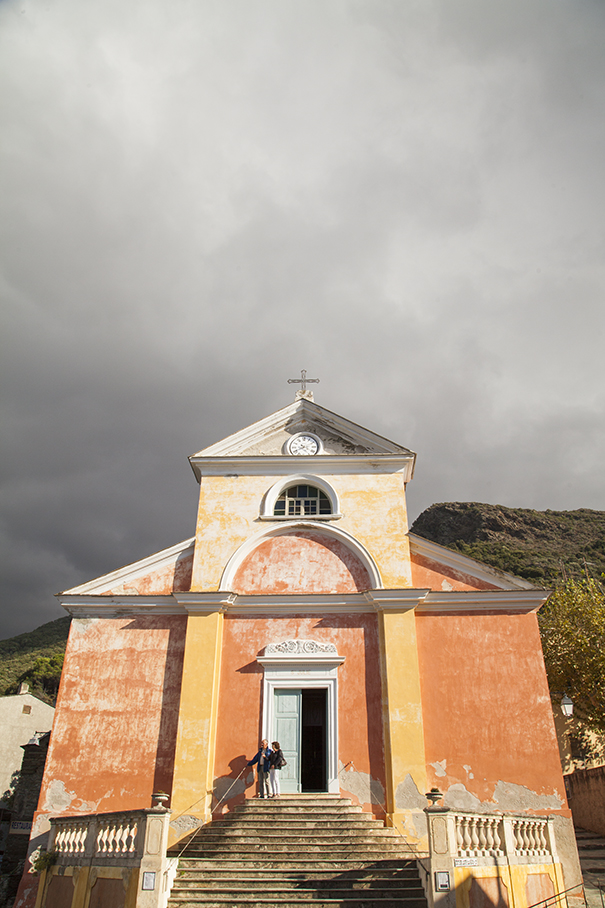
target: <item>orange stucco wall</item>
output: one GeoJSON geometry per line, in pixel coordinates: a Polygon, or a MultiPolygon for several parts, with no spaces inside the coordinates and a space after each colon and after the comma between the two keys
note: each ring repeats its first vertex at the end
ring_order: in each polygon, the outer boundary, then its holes
{"type": "Polygon", "coordinates": [[[73,619],[39,804],[40,811],[49,814],[103,812],[150,807],[152,791],[159,788],[170,792],[173,771],[174,745],[177,725],[186,618],[179,615],[112,619],[73,619]]]}
{"type": "Polygon", "coordinates": [[[472,797],[506,810],[555,810],[566,807],[563,781],[540,641],[536,614],[476,614],[416,615],[428,783],[437,786],[462,806],[473,807],[472,797]]]}
{"type": "Polygon", "coordinates": [[[411,553],[412,586],[416,588],[436,590],[453,590],[457,591],[497,589],[498,587],[454,569],[426,558],[415,553],[411,553]]]}
{"type": "Polygon", "coordinates": [[[190,590],[193,561],[193,551],[191,550],[178,557],[175,562],[155,571],[133,578],[106,591],[103,595],[127,595],[131,594],[138,595],[169,594],[179,591],[185,591],[190,590]]]}
{"type": "Polygon", "coordinates": [[[340,541],[320,533],[299,531],[267,539],[258,545],[239,567],[234,578],[233,590],[240,594],[273,593],[352,593],[369,589],[371,585],[368,573],[355,555],[340,541]]]}
{"type": "MultiPolygon", "coordinates": [[[[263,668],[255,659],[266,645],[296,638],[335,644],[339,654],[346,659],[338,670],[339,761],[343,764],[353,761],[356,771],[367,774],[384,785],[384,765],[378,631],[376,615],[362,614],[346,615],[336,614],[319,617],[239,617],[226,615],[224,623],[223,651],[219,699],[215,776],[221,783],[217,790],[224,791],[228,786],[224,777],[235,778],[248,761],[256,753],[261,732],[263,668]]],[[[256,792],[252,785],[246,789],[246,797],[252,797],[256,792]]],[[[241,795],[228,801],[229,806],[242,799],[241,795]]]]}

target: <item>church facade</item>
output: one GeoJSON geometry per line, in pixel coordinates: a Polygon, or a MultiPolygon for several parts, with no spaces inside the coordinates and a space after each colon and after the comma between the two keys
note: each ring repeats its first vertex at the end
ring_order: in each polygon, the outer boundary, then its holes
{"type": "MultiPolygon", "coordinates": [[[[143,560],[63,593],[58,598],[73,617],[43,785],[30,847],[43,843],[52,816],[103,813],[149,808],[154,791],[170,794],[170,842],[257,793],[248,764],[262,738],[280,741],[287,760],[282,776],[282,793],[340,792],[403,834],[414,848],[429,848],[425,792],[436,787],[452,810],[552,816],[566,888],[577,883],[577,858],[562,776],[536,616],[548,593],[409,533],[405,489],[413,474],[416,454],[316,404],[308,392],[299,392],[293,404],[189,458],[200,489],[197,522],[192,538],[143,560]]],[[[33,904],[22,890],[21,905],[33,904]]]]}

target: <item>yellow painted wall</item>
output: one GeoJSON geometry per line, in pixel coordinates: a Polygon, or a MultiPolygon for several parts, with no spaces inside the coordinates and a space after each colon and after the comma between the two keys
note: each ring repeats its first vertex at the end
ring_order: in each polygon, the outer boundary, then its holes
{"type": "Polygon", "coordinates": [[[203,822],[210,820],[213,779],[221,647],[222,641],[223,616],[219,611],[206,614],[191,614],[188,619],[182,681],[181,700],[175,758],[174,778],[171,805],[173,812],[169,845],[180,837],[178,820],[187,817],[196,818],[203,822]]]}
{"type": "Polygon", "coordinates": [[[470,908],[470,901],[469,894],[473,879],[482,880],[488,880],[497,879],[501,880],[507,891],[509,908],[529,908],[526,892],[526,882],[529,875],[543,874],[549,876],[552,882],[555,893],[564,891],[563,875],[561,865],[557,864],[503,864],[499,866],[470,868],[466,867],[459,867],[454,869],[454,885],[456,896],[456,908],[470,908]]]}
{"type": "Polygon", "coordinates": [[[416,641],[415,612],[411,610],[386,610],[381,613],[379,624],[381,637],[383,713],[387,791],[387,809],[393,825],[417,841],[420,847],[426,847],[427,839],[422,827],[426,802],[423,796],[427,785],[419,668],[416,641]],[[420,796],[414,805],[413,783],[420,796]],[[412,780],[406,781],[408,774],[412,780]]]}
{"type": "MultiPolygon", "coordinates": [[[[408,526],[403,475],[395,474],[320,476],[332,485],[340,499],[342,518],[328,523],[354,536],[368,551],[376,561],[385,589],[412,586],[409,547],[407,535],[408,526]]],[[[240,546],[257,533],[279,525],[281,521],[259,520],[262,498],[279,478],[274,476],[204,476],[201,481],[196,533],[196,540],[191,589],[195,591],[218,591],[225,565],[240,546]]]]}

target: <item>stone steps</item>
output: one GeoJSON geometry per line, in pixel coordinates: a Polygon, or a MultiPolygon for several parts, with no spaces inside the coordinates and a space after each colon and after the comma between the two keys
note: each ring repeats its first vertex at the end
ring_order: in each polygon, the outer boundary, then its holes
{"type": "MultiPolygon", "coordinates": [[[[323,879],[319,879],[317,874],[305,874],[305,879],[296,878],[283,874],[278,877],[272,876],[272,885],[274,889],[279,889],[284,891],[313,889],[319,886],[325,890],[344,889],[351,890],[396,889],[405,888],[407,893],[417,896],[423,894],[422,888],[417,880],[412,880],[409,886],[401,886],[406,881],[388,875],[367,877],[363,874],[358,874],[350,880],[350,887],[348,878],[343,879],[340,875],[336,877],[328,875],[323,879]]],[[[179,889],[183,891],[189,891],[200,887],[206,890],[218,890],[222,891],[243,890],[250,888],[250,884],[260,881],[243,874],[241,877],[225,876],[218,878],[200,880],[195,878],[188,879],[181,877],[179,889]]],[[[260,879],[266,881],[266,877],[260,879]]]]}
{"type": "MultiPolygon", "coordinates": [[[[264,908],[298,908],[302,905],[309,904],[307,900],[277,898],[276,900],[271,899],[266,889],[261,889],[256,894],[243,898],[236,898],[231,894],[222,899],[216,898],[185,896],[171,896],[168,905],[180,908],[231,908],[256,908],[260,905],[264,908]]],[[[390,894],[385,897],[375,897],[320,898],[315,894],[312,899],[312,903],[315,908],[383,908],[387,904],[392,908],[426,908],[426,900],[423,900],[422,905],[411,900],[395,897],[390,894]]]]}
{"type": "Polygon", "coordinates": [[[168,904],[169,908],[257,908],[299,908],[311,905],[318,908],[428,908],[416,864],[402,838],[343,797],[325,796],[286,796],[279,799],[253,799],[195,833],[188,844],[182,843],[171,850],[172,857],[180,854],[178,871],[168,904]]]}

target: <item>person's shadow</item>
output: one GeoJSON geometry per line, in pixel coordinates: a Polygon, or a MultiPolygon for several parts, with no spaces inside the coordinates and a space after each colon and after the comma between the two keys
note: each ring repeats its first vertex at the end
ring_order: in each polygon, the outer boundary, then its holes
{"type": "Polygon", "coordinates": [[[254,767],[247,767],[248,759],[245,755],[241,754],[229,760],[230,773],[216,778],[214,782],[212,812],[219,815],[239,804],[244,803],[246,789],[254,784],[254,767]]]}

